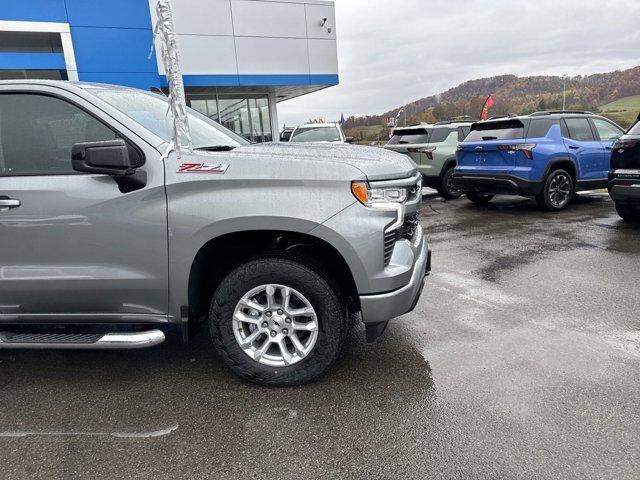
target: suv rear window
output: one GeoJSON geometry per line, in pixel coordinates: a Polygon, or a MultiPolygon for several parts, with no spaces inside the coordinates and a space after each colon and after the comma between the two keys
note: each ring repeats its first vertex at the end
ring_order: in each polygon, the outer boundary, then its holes
{"type": "Polygon", "coordinates": [[[545,137],[548,133],[551,127],[559,124],[559,120],[555,119],[536,119],[531,121],[528,131],[527,136],[529,138],[536,138],[545,137]]]}
{"type": "Polygon", "coordinates": [[[397,144],[425,144],[429,143],[429,139],[430,133],[424,128],[420,128],[416,129],[396,129],[388,144],[392,145],[397,144]]]}
{"type": "Polygon", "coordinates": [[[464,141],[471,142],[497,140],[506,140],[511,139],[524,138],[524,125],[521,120],[513,119],[512,120],[496,121],[492,121],[484,123],[477,123],[473,125],[470,133],[464,141]]]}
{"type": "Polygon", "coordinates": [[[447,139],[450,134],[454,130],[450,128],[436,128],[432,130],[431,136],[429,139],[429,143],[438,143],[443,142],[447,139]]]}

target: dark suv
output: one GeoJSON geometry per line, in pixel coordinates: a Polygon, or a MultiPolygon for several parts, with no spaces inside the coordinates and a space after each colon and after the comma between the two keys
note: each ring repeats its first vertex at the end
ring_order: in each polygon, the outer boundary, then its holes
{"type": "Polygon", "coordinates": [[[611,167],[608,190],[615,203],[617,212],[623,219],[631,221],[640,221],[640,125],[638,121],[633,127],[613,145],[611,157],[611,167]]]}
{"type": "Polygon", "coordinates": [[[471,126],[471,132],[458,148],[454,181],[473,203],[488,203],[496,193],[534,197],[541,208],[551,211],[560,210],[568,205],[576,191],[607,187],[610,164],[610,152],[614,142],[625,133],[619,126],[607,119],[589,112],[575,111],[544,111],[525,116],[506,116],[475,123],[471,126]]]}

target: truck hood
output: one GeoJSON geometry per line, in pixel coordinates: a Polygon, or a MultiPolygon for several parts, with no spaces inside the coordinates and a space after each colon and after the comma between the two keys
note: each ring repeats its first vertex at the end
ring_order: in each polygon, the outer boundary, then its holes
{"type": "Polygon", "coordinates": [[[350,165],[361,171],[370,181],[410,177],[417,172],[416,164],[407,156],[379,148],[342,144],[320,143],[277,143],[256,144],[239,147],[228,153],[229,156],[248,157],[255,158],[262,155],[266,159],[275,161],[279,158],[295,159],[300,161],[322,163],[337,163],[350,165]]]}

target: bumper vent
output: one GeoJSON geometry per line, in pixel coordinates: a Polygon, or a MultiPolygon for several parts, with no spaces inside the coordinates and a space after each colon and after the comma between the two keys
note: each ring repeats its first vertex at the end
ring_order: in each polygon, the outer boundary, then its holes
{"type": "Polygon", "coordinates": [[[389,265],[393,250],[397,241],[405,239],[411,241],[414,239],[417,229],[420,228],[419,217],[419,212],[417,212],[406,218],[402,226],[399,228],[385,233],[384,242],[384,265],[387,266],[389,265]]]}

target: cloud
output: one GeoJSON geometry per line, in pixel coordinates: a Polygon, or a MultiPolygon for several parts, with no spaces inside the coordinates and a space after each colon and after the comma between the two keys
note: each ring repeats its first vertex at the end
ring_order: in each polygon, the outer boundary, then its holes
{"type": "Polygon", "coordinates": [[[622,0],[335,0],[336,5],[340,85],[279,104],[279,123],[295,124],[317,116],[329,120],[338,119],[341,115],[377,114],[426,96],[438,93],[471,79],[511,73],[521,76],[555,74],[581,75],[627,68],[640,64],[640,32],[637,28],[637,20],[640,16],[640,3],[622,0]]]}

